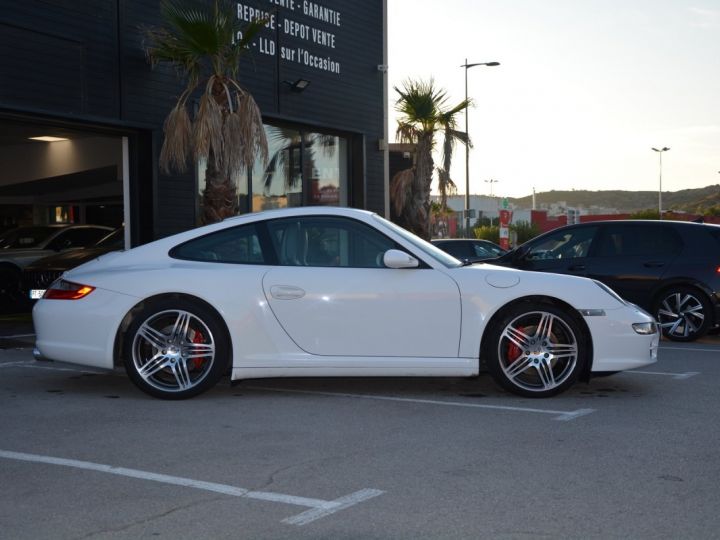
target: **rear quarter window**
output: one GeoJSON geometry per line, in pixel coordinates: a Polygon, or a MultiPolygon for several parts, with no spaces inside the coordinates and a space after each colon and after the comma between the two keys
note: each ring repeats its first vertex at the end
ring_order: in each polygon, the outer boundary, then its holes
{"type": "Polygon", "coordinates": [[[196,238],[173,248],[169,254],[173,258],[196,261],[241,264],[265,264],[266,260],[255,225],[251,224],[227,229],[196,238]]]}

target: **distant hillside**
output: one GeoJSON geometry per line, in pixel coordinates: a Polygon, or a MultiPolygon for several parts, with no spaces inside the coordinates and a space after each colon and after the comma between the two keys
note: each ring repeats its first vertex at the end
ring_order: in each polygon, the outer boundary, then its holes
{"type": "MultiPolygon", "coordinates": [[[[570,191],[553,191],[536,193],[536,202],[538,207],[564,201],[570,207],[586,207],[597,206],[609,208],[615,208],[622,213],[630,213],[646,209],[656,209],[658,204],[658,191],[623,191],[619,190],[603,191],[574,190],[570,191]]],[[[674,192],[663,192],[663,210],[672,210],[701,213],[712,207],[720,207],[720,185],[713,185],[702,188],[681,190],[674,192]]],[[[530,208],[532,204],[532,196],[508,200],[523,208],[530,208]]]]}

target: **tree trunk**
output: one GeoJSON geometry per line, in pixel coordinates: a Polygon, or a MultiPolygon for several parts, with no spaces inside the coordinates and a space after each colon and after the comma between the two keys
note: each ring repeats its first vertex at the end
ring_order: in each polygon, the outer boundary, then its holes
{"type": "Polygon", "coordinates": [[[228,217],[237,215],[238,210],[237,195],[237,187],[232,179],[228,176],[222,174],[217,168],[215,164],[215,157],[211,151],[208,156],[205,180],[206,184],[203,193],[202,218],[202,224],[208,224],[218,222],[228,217]]]}
{"type": "Polygon", "coordinates": [[[418,140],[416,152],[417,158],[415,180],[413,188],[412,199],[409,205],[407,217],[411,227],[411,231],[422,238],[430,241],[430,194],[434,162],[432,156],[432,149],[433,133],[424,133],[418,140]]]}

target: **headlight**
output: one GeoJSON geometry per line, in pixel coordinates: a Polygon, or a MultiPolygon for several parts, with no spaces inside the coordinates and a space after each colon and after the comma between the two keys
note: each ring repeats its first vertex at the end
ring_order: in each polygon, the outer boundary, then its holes
{"type": "Polygon", "coordinates": [[[628,305],[628,303],[613,290],[602,282],[595,280],[592,281],[598,286],[608,294],[614,298],[623,305],[628,305]]]}
{"type": "Polygon", "coordinates": [[[632,326],[635,332],[639,334],[644,335],[655,334],[657,331],[657,327],[655,322],[644,322],[640,323],[633,323],[632,326]]]}

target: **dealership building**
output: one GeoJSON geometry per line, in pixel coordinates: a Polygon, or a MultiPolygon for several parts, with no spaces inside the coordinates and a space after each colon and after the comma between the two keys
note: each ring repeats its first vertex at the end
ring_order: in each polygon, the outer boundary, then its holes
{"type": "MultiPolygon", "coordinates": [[[[15,226],[58,223],[90,223],[116,227],[125,224],[126,245],[136,245],[199,225],[204,169],[201,163],[182,174],[166,175],[158,168],[163,122],[184,86],[172,66],[150,66],[143,51],[143,28],[161,25],[160,0],[0,0],[0,232],[15,226]]],[[[386,0],[320,0],[245,0],[228,4],[240,27],[258,15],[269,20],[241,61],[238,80],[253,95],[261,110],[269,147],[269,159],[237,177],[240,213],[290,206],[335,205],[365,208],[386,215],[388,207],[386,0]]]]}

